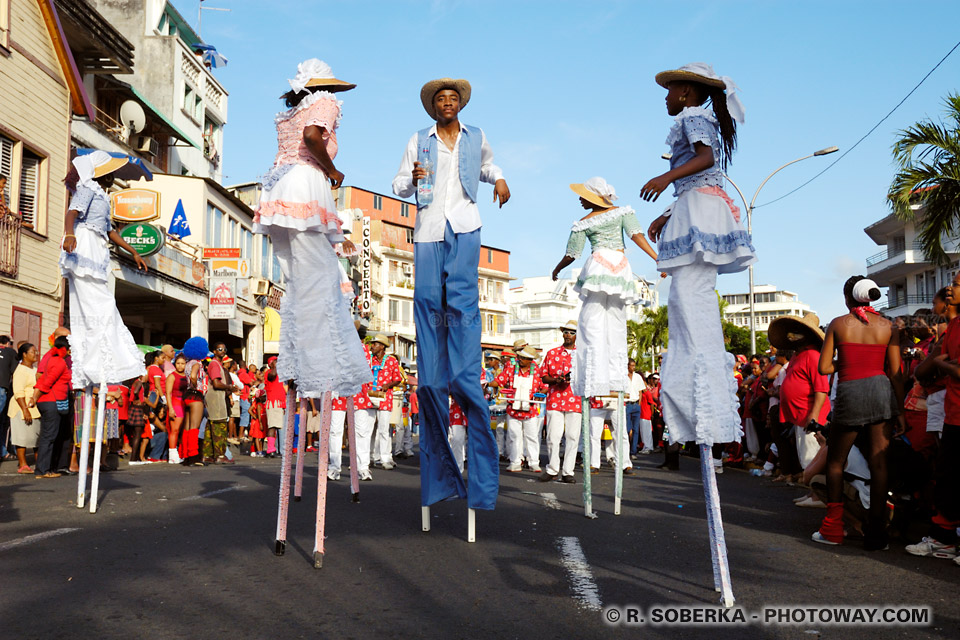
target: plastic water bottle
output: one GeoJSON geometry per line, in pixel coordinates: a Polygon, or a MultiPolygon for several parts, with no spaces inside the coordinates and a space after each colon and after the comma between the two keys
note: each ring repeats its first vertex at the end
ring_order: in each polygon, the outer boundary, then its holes
{"type": "Polygon", "coordinates": [[[420,165],[426,172],[426,176],[418,180],[417,189],[417,201],[420,206],[425,206],[432,203],[434,194],[434,180],[433,165],[431,161],[426,158],[420,165]]]}

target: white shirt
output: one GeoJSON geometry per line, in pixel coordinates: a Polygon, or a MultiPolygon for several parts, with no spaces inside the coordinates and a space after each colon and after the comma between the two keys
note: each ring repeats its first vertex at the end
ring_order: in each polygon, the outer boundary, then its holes
{"type": "Polygon", "coordinates": [[[629,376],[629,394],[626,401],[631,402],[637,402],[640,400],[640,396],[642,392],[646,387],[643,377],[635,372],[629,376]]]}
{"type": "MultiPolygon", "coordinates": [[[[435,124],[428,134],[437,137],[437,164],[435,170],[434,198],[431,204],[418,210],[414,232],[414,242],[441,242],[444,238],[445,228],[448,220],[454,233],[467,233],[480,228],[482,224],[477,204],[471,201],[464,190],[459,177],[459,152],[460,132],[451,151],[437,135],[437,128],[435,124]]],[[[412,180],[413,165],[418,156],[416,132],[409,140],[400,165],[392,184],[393,192],[401,198],[412,197],[417,190],[412,180]]],[[[493,153],[482,130],[480,181],[492,184],[503,177],[501,169],[493,164],[493,153]]]]}

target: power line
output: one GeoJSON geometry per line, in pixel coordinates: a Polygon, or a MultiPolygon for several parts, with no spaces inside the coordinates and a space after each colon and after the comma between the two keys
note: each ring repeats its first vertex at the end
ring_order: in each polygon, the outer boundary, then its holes
{"type": "Polygon", "coordinates": [[[777,202],[789,196],[808,185],[829,170],[851,152],[870,135],[902,105],[957,48],[960,47],[960,42],[957,42],[945,56],[917,83],[915,87],[875,125],[853,145],[823,169],[808,180],[792,190],[783,195],[765,203],[758,205],[753,208],[760,208],[777,202]]]}

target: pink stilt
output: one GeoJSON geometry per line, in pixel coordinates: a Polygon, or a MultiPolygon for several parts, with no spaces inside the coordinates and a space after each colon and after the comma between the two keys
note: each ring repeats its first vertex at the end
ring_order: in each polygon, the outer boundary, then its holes
{"type": "Polygon", "coordinates": [[[291,460],[294,424],[295,390],[292,386],[287,393],[285,414],[286,424],[284,431],[281,470],[275,552],[276,555],[281,556],[285,553],[287,521],[290,493],[290,482],[291,460]]]}
{"type": "Polygon", "coordinates": [[[358,465],[354,413],[354,399],[351,395],[347,402],[346,418],[348,434],[350,469],[350,479],[353,502],[359,502],[359,484],[358,465]]]}
{"type": "Polygon", "coordinates": [[[318,474],[317,503],[314,554],[314,568],[318,569],[322,568],[323,557],[324,553],[325,519],[327,483],[328,479],[327,475],[329,459],[331,412],[332,414],[332,392],[326,392],[323,397],[321,412],[321,421],[318,474]]]}
{"type": "Polygon", "coordinates": [[[308,399],[301,399],[299,410],[299,430],[297,450],[295,480],[294,499],[295,503],[301,501],[302,487],[302,482],[305,454],[304,450],[305,444],[308,399]]]}

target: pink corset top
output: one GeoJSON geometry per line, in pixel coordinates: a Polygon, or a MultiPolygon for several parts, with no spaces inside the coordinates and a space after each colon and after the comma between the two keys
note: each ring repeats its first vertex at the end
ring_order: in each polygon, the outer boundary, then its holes
{"type": "Polygon", "coordinates": [[[327,152],[332,160],[336,157],[338,146],[335,130],[338,126],[341,113],[340,102],[330,92],[319,92],[305,98],[297,107],[277,115],[275,120],[278,140],[278,151],[275,161],[275,166],[290,164],[304,164],[320,168],[318,163],[309,150],[303,140],[303,132],[306,127],[313,125],[321,127],[325,130],[323,137],[327,152]]]}

